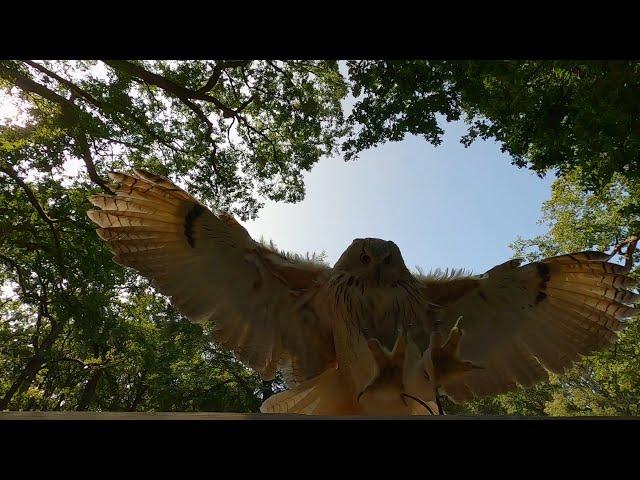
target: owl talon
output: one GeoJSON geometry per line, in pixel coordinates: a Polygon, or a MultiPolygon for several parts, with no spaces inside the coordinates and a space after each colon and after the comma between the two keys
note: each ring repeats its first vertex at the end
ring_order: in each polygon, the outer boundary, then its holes
{"type": "Polygon", "coordinates": [[[482,369],[485,368],[472,362],[461,360],[460,353],[461,340],[463,336],[464,332],[459,326],[462,316],[460,316],[450,331],[446,342],[443,342],[443,337],[438,325],[436,324],[431,337],[431,344],[425,353],[429,353],[430,359],[433,366],[434,375],[438,384],[451,377],[463,374],[474,369],[482,369]]]}

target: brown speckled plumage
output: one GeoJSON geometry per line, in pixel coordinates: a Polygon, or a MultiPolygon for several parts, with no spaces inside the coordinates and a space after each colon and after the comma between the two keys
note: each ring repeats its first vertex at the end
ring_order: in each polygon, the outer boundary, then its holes
{"type": "Polygon", "coordinates": [[[89,200],[101,210],[89,210],[88,215],[99,227],[96,231],[114,253],[114,260],[144,274],[186,317],[195,322],[213,322],[216,340],[268,380],[280,369],[285,372],[291,389],[268,398],[261,411],[335,415],[424,415],[437,412],[436,395],[437,388],[457,402],[493,395],[548,378],[548,371],[561,372],[574,361],[614,341],[624,319],[638,312],[631,306],[639,297],[629,289],[636,286],[624,267],[609,262],[611,256],[598,252],[581,252],[552,258],[522,266],[513,259],[477,277],[462,274],[422,276],[410,274],[395,243],[376,239],[356,239],[332,268],[309,262],[295,261],[252,239],[244,228],[227,213],[214,213],[165,178],[138,169],[132,174],[112,173],[115,195],[95,195],[89,200]]]}

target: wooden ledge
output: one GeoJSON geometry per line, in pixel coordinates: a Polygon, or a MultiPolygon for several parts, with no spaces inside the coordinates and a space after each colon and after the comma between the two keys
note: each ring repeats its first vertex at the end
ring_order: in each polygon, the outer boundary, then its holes
{"type": "Polygon", "coordinates": [[[210,412],[101,412],[17,411],[0,412],[0,420],[92,420],[124,420],[128,421],[163,420],[177,420],[182,421],[191,420],[304,420],[375,420],[432,421],[479,421],[488,420],[492,421],[545,420],[559,421],[566,420],[623,420],[640,421],[640,417],[606,417],[602,416],[592,417],[527,417],[505,416],[458,416],[454,415],[440,416],[384,417],[348,417],[314,416],[286,414],[232,413],[210,412]]]}

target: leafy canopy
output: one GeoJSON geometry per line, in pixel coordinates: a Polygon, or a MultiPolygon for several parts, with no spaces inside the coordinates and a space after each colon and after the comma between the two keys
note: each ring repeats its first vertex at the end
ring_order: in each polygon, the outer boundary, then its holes
{"type": "Polygon", "coordinates": [[[448,121],[463,119],[469,124],[468,132],[461,141],[467,146],[477,139],[496,139],[516,166],[529,168],[542,175],[552,169],[562,174],[579,169],[581,186],[594,191],[610,182],[616,173],[635,179],[640,178],[640,97],[637,93],[640,86],[640,62],[633,61],[359,61],[348,61],[349,76],[356,102],[348,123],[352,129],[349,138],[342,146],[346,158],[353,158],[361,151],[387,141],[399,141],[407,134],[420,135],[434,145],[440,144],[443,131],[437,120],[442,117],[448,121]]]}
{"type": "MultiPolygon", "coordinates": [[[[211,207],[227,210],[245,220],[256,216],[265,198],[293,203],[304,198],[303,176],[322,156],[342,153],[347,160],[384,142],[401,140],[406,134],[421,135],[434,145],[441,143],[444,121],[466,120],[470,128],[463,142],[495,137],[517,165],[541,173],[557,169],[563,176],[554,186],[554,194],[544,213],[550,228],[549,235],[515,243],[518,251],[532,247],[530,258],[593,246],[603,247],[637,230],[640,166],[638,162],[638,62],[499,61],[348,61],[342,72],[337,61],[222,60],[218,61],[0,61],[0,409],[195,410],[256,411],[262,399],[282,387],[280,380],[269,386],[215,345],[205,329],[187,322],[139,276],[113,263],[86,216],[88,194],[109,191],[105,171],[143,167],[174,179],[211,207]],[[355,98],[354,109],[345,117],[342,103],[350,92],[355,98]],[[17,104],[18,116],[1,115],[17,104]]],[[[520,413],[637,412],[637,328],[631,327],[616,352],[608,351],[554,383],[468,407],[466,411],[520,413]]]]}

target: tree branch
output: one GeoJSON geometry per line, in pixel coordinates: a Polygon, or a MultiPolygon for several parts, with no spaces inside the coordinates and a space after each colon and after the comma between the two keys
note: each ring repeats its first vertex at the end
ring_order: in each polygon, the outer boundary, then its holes
{"type": "Polygon", "coordinates": [[[20,186],[27,196],[31,204],[36,211],[38,215],[48,226],[53,236],[55,247],[55,252],[58,264],[61,270],[64,271],[64,265],[60,238],[54,220],[49,217],[39,202],[37,198],[31,189],[17,174],[10,166],[2,166],[0,170],[11,178],[20,186]]]}
{"type": "Polygon", "coordinates": [[[201,92],[205,88],[198,89],[201,91],[193,91],[166,78],[149,71],[133,63],[126,61],[112,61],[104,60],[102,61],[116,70],[123,71],[142,80],[148,84],[154,85],[174,95],[180,100],[193,112],[197,115],[200,120],[206,124],[206,130],[205,134],[207,142],[212,146],[212,151],[209,157],[217,177],[219,173],[215,164],[215,158],[217,151],[217,146],[211,137],[214,127],[212,123],[199,105],[191,100],[202,100],[212,103],[217,107],[222,110],[224,118],[229,118],[237,116],[237,112],[226,106],[216,98],[201,92]]]}
{"type": "Polygon", "coordinates": [[[205,85],[196,90],[196,93],[200,94],[207,93],[214,88],[217,83],[218,82],[223,70],[221,63],[216,63],[212,73],[205,85]]]}
{"type": "Polygon", "coordinates": [[[68,88],[75,96],[83,98],[87,100],[97,108],[104,109],[104,104],[80,87],[68,80],[51,71],[42,65],[29,60],[24,60],[23,62],[38,70],[48,76],[56,80],[68,88]]]}
{"type": "Polygon", "coordinates": [[[0,259],[4,260],[6,264],[14,268],[16,272],[18,286],[19,286],[22,293],[26,298],[30,298],[35,301],[40,302],[43,300],[34,292],[30,292],[26,287],[24,279],[24,274],[19,264],[9,257],[8,257],[0,253],[0,259]]]}
{"type": "Polygon", "coordinates": [[[208,92],[214,88],[218,81],[224,69],[229,68],[244,67],[250,63],[250,60],[242,60],[238,61],[225,61],[217,62],[213,70],[211,75],[206,84],[195,91],[195,92],[199,94],[203,94],[208,92]]]}
{"type": "Polygon", "coordinates": [[[633,254],[636,250],[637,244],[640,239],[640,236],[636,235],[633,235],[622,241],[618,242],[614,248],[612,255],[618,254],[626,256],[625,263],[625,268],[629,271],[633,268],[633,254]],[[627,248],[623,255],[622,248],[626,244],[627,248]]]}
{"type": "Polygon", "coordinates": [[[62,96],[14,70],[8,68],[0,63],[0,77],[13,83],[23,90],[30,92],[35,93],[44,98],[59,104],[64,107],[71,108],[77,108],[72,102],[62,96]]]}
{"type": "Polygon", "coordinates": [[[90,179],[95,183],[101,187],[103,191],[109,194],[113,194],[114,193],[103,179],[98,175],[87,140],[87,136],[84,132],[80,132],[74,136],[77,144],[80,148],[84,162],[86,166],[90,179]]]}
{"type": "MultiPolygon", "coordinates": [[[[284,172],[285,167],[280,158],[278,157],[276,145],[263,131],[259,130],[252,126],[244,116],[237,114],[235,116],[241,124],[242,124],[246,127],[248,131],[252,131],[262,137],[265,141],[269,143],[271,147],[273,155],[273,159],[281,168],[284,172]]],[[[248,136],[252,144],[253,142],[249,134],[248,136]]]]}
{"type": "MultiPolygon", "coordinates": [[[[141,128],[145,133],[155,140],[171,149],[175,151],[180,151],[176,147],[162,138],[156,133],[143,121],[136,116],[126,110],[121,109],[114,105],[102,102],[94,97],[83,89],[66,79],[49,70],[45,67],[33,61],[23,61],[27,64],[56,80],[70,89],[75,96],[86,99],[97,108],[105,112],[114,111],[119,113],[128,118],[141,128]]],[[[24,90],[41,96],[44,98],[57,103],[65,107],[80,109],[71,101],[30,79],[10,69],[4,68],[0,65],[0,77],[4,78],[11,81],[24,90]]]]}
{"type": "Polygon", "coordinates": [[[149,71],[135,64],[128,61],[112,60],[104,60],[102,61],[116,70],[123,71],[133,76],[137,77],[150,84],[155,85],[172,94],[184,102],[184,100],[194,99],[206,101],[213,104],[221,110],[225,118],[230,118],[236,113],[216,98],[207,94],[191,90],[164,77],[149,71]]]}

